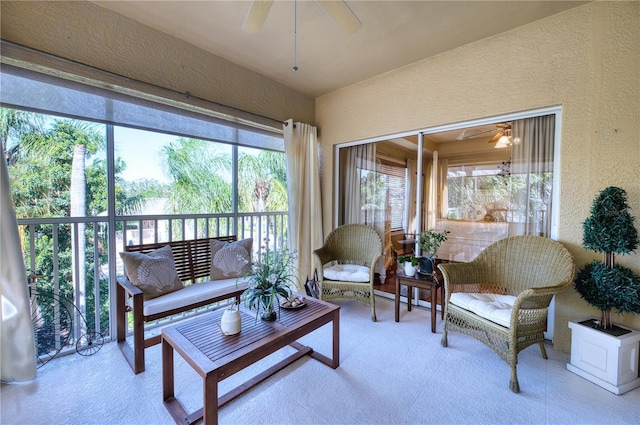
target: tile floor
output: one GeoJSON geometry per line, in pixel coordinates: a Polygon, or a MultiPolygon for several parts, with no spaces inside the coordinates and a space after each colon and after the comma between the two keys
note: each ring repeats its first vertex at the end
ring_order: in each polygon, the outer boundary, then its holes
{"type": "MultiPolygon", "coordinates": [[[[558,424],[640,424],[640,388],[617,396],[566,370],[567,354],[556,351],[548,344],[549,360],[542,359],[537,347],[531,347],[520,353],[518,369],[521,393],[515,394],[509,390],[509,367],[476,340],[457,334],[450,334],[448,349],[440,346],[442,322],[438,320],[438,333],[431,334],[429,309],[419,307],[408,313],[404,304],[399,324],[394,321],[393,300],[377,297],[377,323],[370,322],[370,307],[351,301],[337,302],[341,307],[341,365],[336,371],[305,357],[272,377],[220,410],[219,420],[223,424],[558,424]]],[[[134,376],[115,343],[106,343],[97,354],[86,358],[75,354],[56,359],[39,369],[37,379],[30,383],[2,385],[0,391],[0,424],[173,424],[162,403],[160,345],[147,349],[147,371],[134,376]]],[[[190,411],[202,406],[202,388],[200,379],[176,353],[176,395],[190,411]]],[[[221,383],[221,393],[284,357],[285,349],[221,383]]],[[[326,326],[303,338],[303,342],[326,354],[330,353],[330,329],[326,326]]]]}

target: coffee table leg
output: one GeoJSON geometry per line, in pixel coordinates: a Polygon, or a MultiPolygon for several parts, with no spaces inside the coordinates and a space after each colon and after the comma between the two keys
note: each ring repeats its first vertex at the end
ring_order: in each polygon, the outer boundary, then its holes
{"type": "Polygon", "coordinates": [[[162,375],[163,389],[163,401],[167,401],[174,397],[174,368],[173,349],[167,341],[163,339],[162,342],[162,365],[163,371],[162,375]]]}
{"type": "Polygon", "coordinates": [[[218,380],[216,374],[210,374],[204,378],[203,388],[204,394],[203,417],[203,425],[218,425],[218,380]]]}
{"type": "Polygon", "coordinates": [[[335,368],[339,367],[340,359],[340,311],[338,308],[333,314],[333,331],[332,329],[333,335],[333,345],[332,362],[331,367],[335,369],[335,368]]]}

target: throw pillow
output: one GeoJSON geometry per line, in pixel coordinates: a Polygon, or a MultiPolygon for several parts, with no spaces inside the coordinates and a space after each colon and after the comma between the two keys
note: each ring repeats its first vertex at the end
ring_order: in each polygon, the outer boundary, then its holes
{"type": "Polygon", "coordinates": [[[213,239],[210,243],[211,256],[212,262],[210,276],[210,281],[244,276],[251,273],[251,257],[253,238],[248,238],[239,241],[231,242],[227,242],[213,239]]]}
{"type": "Polygon", "coordinates": [[[166,244],[166,246],[146,254],[137,252],[121,252],[120,255],[123,261],[126,273],[130,281],[142,291],[144,299],[151,299],[183,288],[184,284],[179,278],[177,274],[171,246],[166,244]]]}

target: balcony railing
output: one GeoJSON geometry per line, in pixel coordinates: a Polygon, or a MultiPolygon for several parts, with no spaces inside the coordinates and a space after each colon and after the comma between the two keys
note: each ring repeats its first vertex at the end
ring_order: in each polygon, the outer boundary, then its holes
{"type": "MultiPolygon", "coordinates": [[[[97,334],[109,341],[113,334],[114,304],[110,298],[116,284],[116,276],[123,275],[123,264],[118,254],[128,244],[154,243],[208,237],[235,235],[240,239],[254,238],[254,258],[258,259],[264,249],[279,250],[286,249],[288,223],[287,212],[265,213],[209,214],[117,216],[115,220],[115,231],[109,232],[109,220],[106,216],[18,219],[26,268],[30,274],[32,309],[40,359],[46,359],[53,353],[68,353],[79,344],[85,343],[82,336],[97,334]]],[[[150,323],[147,328],[157,327],[162,323],[150,323]]],[[[178,316],[200,313],[203,309],[178,316]]],[[[219,307],[214,305],[206,309],[219,307]]]]}

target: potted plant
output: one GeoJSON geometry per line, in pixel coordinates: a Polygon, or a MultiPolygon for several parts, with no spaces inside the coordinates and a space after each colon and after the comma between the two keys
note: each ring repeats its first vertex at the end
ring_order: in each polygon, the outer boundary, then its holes
{"type": "Polygon", "coordinates": [[[418,257],[411,255],[405,255],[398,257],[398,263],[404,264],[404,272],[406,276],[412,277],[415,275],[419,261],[418,257]]]}
{"type": "Polygon", "coordinates": [[[443,230],[439,232],[433,229],[419,233],[418,238],[418,244],[421,250],[422,256],[420,259],[420,266],[419,273],[429,275],[433,274],[434,266],[434,261],[437,255],[437,252],[439,248],[446,240],[451,231],[443,230]]]}
{"type": "Polygon", "coordinates": [[[591,214],[583,224],[583,246],[587,249],[605,254],[603,261],[594,261],[581,268],[574,281],[575,288],[582,298],[601,312],[600,320],[591,319],[569,323],[572,333],[572,349],[569,369],[594,382],[604,381],[604,387],[617,394],[639,386],[638,369],[638,350],[640,338],[640,332],[614,325],[611,320],[611,313],[614,308],[617,312],[640,313],[640,276],[636,275],[631,269],[615,264],[615,254],[627,254],[634,251],[639,245],[638,232],[634,225],[634,217],[630,214],[625,191],[617,187],[608,187],[597,196],[592,205],[591,214]],[[603,353],[602,364],[594,369],[595,360],[598,356],[593,353],[603,353]],[[585,346],[593,354],[589,356],[583,356],[585,346]],[[618,365],[609,364],[613,358],[618,360],[618,365]],[[594,346],[600,349],[594,351],[594,346]]]}
{"type": "Polygon", "coordinates": [[[291,288],[297,287],[297,277],[293,265],[294,256],[287,251],[272,251],[267,248],[262,253],[259,261],[254,262],[253,271],[249,278],[248,287],[243,294],[245,305],[252,309],[256,309],[256,317],[261,316],[263,320],[272,321],[277,319],[276,307],[280,308],[280,297],[289,298],[291,295],[291,288]]]}

